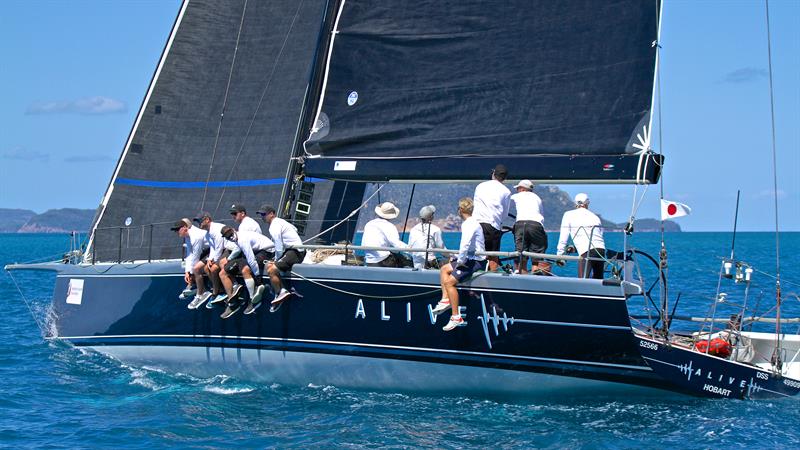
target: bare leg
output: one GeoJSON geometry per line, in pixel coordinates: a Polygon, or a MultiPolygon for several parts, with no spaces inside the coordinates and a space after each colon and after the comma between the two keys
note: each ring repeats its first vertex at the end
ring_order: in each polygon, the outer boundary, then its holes
{"type": "Polygon", "coordinates": [[[222,287],[220,277],[220,266],[215,263],[210,263],[207,268],[208,274],[212,282],[213,290],[214,295],[218,295],[222,291],[222,287]]]}
{"type": "Polygon", "coordinates": [[[197,262],[193,268],[194,278],[195,282],[197,286],[197,296],[202,295],[205,291],[205,285],[203,277],[203,268],[205,267],[205,263],[201,262],[197,262]]]}
{"type": "Polygon", "coordinates": [[[489,271],[494,271],[498,269],[499,265],[499,258],[494,256],[489,256],[487,257],[488,261],[488,265],[489,271]]]}
{"type": "Polygon", "coordinates": [[[220,280],[222,284],[225,291],[229,298],[232,294],[233,283],[229,274],[224,270],[220,270],[219,273],[220,280]]]}
{"type": "Polygon", "coordinates": [[[521,256],[519,260],[519,273],[521,274],[525,274],[529,273],[527,268],[528,258],[527,256],[521,256]]]}
{"type": "Polygon", "coordinates": [[[280,277],[280,272],[273,262],[269,262],[267,270],[272,288],[275,295],[279,294],[282,288],[282,281],[280,277]]]}
{"type": "Polygon", "coordinates": [[[440,284],[442,291],[442,299],[449,299],[449,298],[446,286],[446,281],[450,278],[452,278],[451,273],[452,275],[453,268],[451,263],[443,265],[440,271],[440,284]]]}
{"type": "Polygon", "coordinates": [[[452,275],[448,275],[447,279],[443,281],[443,287],[450,301],[451,307],[451,315],[454,317],[460,317],[459,306],[459,297],[458,292],[456,286],[458,282],[452,275]]]}

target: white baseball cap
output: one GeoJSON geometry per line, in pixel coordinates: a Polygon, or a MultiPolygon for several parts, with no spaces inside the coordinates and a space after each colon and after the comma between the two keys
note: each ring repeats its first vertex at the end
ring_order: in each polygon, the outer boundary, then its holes
{"type": "Polygon", "coordinates": [[[530,180],[524,179],[520,181],[513,187],[515,188],[519,188],[521,187],[530,190],[532,190],[533,186],[533,184],[530,180]]]}
{"type": "Polygon", "coordinates": [[[578,205],[585,205],[589,204],[589,198],[587,194],[583,193],[578,193],[574,198],[574,202],[578,205]]]}

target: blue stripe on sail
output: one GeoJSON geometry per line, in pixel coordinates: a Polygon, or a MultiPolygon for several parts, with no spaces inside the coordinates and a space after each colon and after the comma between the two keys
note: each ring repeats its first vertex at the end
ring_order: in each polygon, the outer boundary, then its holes
{"type": "MultiPolygon", "coordinates": [[[[184,189],[203,188],[207,185],[203,181],[192,182],[168,181],[159,181],[117,178],[115,184],[122,185],[126,185],[143,187],[162,188],[184,189]]],[[[283,184],[286,180],[283,178],[275,178],[271,179],[240,180],[224,181],[208,181],[208,188],[247,187],[283,184]]],[[[325,181],[324,179],[316,178],[306,178],[306,181],[313,182],[325,181]]]]}

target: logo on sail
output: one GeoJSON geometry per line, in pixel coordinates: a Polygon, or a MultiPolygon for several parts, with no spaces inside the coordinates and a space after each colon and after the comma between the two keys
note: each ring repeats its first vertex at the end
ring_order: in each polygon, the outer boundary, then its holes
{"type": "Polygon", "coordinates": [[[347,99],[347,102],[348,106],[353,106],[358,100],[358,94],[356,91],[352,91],[349,95],[347,99]]]}

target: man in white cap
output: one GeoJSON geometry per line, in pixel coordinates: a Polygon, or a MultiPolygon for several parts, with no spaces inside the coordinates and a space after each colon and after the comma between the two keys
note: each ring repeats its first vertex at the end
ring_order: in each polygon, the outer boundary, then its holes
{"type": "MultiPolygon", "coordinates": [[[[511,204],[509,215],[515,218],[514,230],[515,248],[517,252],[545,253],[547,249],[547,235],[543,226],[542,202],[539,196],[532,191],[533,183],[529,180],[522,180],[514,186],[516,193],[510,196],[511,204]]],[[[518,271],[522,274],[528,273],[527,265],[528,256],[520,256],[518,263],[518,271]]],[[[538,259],[533,259],[533,265],[532,270],[535,272],[542,265],[538,259]]]]}
{"type": "Polygon", "coordinates": [[[565,212],[562,219],[559,241],[557,249],[557,255],[563,255],[569,238],[571,239],[581,258],[579,262],[578,277],[600,279],[604,278],[604,267],[605,247],[601,222],[600,218],[588,209],[589,201],[588,194],[580,193],[575,196],[575,209],[565,212]]]}
{"type": "MultiPolygon", "coordinates": [[[[408,246],[411,248],[445,248],[443,242],[441,229],[432,223],[433,217],[436,209],[432,204],[422,207],[419,213],[420,221],[409,231],[409,242],[408,246]]],[[[416,252],[412,253],[412,258],[415,268],[419,269],[428,268],[438,268],[438,265],[435,252],[416,252]]]]}
{"type": "MultiPolygon", "coordinates": [[[[499,163],[492,172],[492,179],[481,183],[476,186],[473,197],[474,205],[474,211],[472,215],[480,224],[483,231],[486,251],[500,251],[502,231],[502,221],[508,214],[511,191],[502,183],[506,180],[508,173],[507,168],[499,163]]],[[[491,255],[488,259],[489,270],[494,272],[499,266],[499,258],[491,255]]]]}
{"type": "MultiPolygon", "coordinates": [[[[375,208],[375,213],[378,217],[368,222],[365,226],[361,244],[362,246],[371,247],[392,247],[400,249],[407,248],[406,244],[400,240],[398,230],[389,220],[395,219],[399,214],[399,210],[392,202],[384,202],[375,208]]],[[[365,252],[365,261],[368,266],[385,267],[403,267],[412,266],[409,260],[398,254],[383,250],[369,250],[365,252]]]]}

